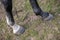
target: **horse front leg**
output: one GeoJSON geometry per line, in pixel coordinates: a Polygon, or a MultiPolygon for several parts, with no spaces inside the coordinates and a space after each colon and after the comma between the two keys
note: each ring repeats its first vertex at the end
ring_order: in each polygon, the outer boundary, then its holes
{"type": "Polygon", "coordinates": [[[25,29],[22,27],[16,24],[13,17],[12,10],[12,0],[1,0],[2,4],[3,4],[6,11],[6,20],[8,25],[13,29],[13,33],[16,34],[20,34],[24,33],[25,29]]]}
{"type": "Polygon", "coordinates": [[[53,15],[52,15],[47,12],[43,12],[41,8],[39,6],[37,2],[37,0],[29,0],[33,10],[36,15],[40,15],[41,16],[43,20],[47,20],[47,21],[52,19],[53,17],[53,15]]]}

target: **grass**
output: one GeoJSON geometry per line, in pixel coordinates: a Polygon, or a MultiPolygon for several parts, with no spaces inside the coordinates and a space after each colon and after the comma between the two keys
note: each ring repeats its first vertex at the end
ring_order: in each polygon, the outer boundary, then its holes
{"type": "Polygon", "coordinates": [[[26,29],[25,33],[20,35],[15,35],[12,33],[12,29],[8,26],[7,25],[5,19],[4,18],[6,17],[3,17],[4,13],[3,9],[1,9],[0,11],[1,14],[1,10],[3,11],[2,14],[2,18],[4,19],[0,19],[0,40],[60,40],[60,2],[59,4],[60,0],[37,0],[39,5],[44,12],[48,12],[52,14],[53,14],[54,18],[54,19],[48,22],[49,21],[43,21],[40,16],[36,16],[33,11],[31,6],[29,2],[29,0],[13,0],[13,8],[14,10],[13,11],[17,11],[18,16],[16,15],[14,15],[14,18],[17,24],[24,26],[26,29]],[[15,9],[16,7],[16,10],[15,9]],[[21,12],[21,10],[22,10],[22,11],[21,12]]]}

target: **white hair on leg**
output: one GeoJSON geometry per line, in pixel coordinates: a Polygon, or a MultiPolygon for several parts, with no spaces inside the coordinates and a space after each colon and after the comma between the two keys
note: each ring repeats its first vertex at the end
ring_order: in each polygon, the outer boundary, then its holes
{"type": "Polygon", "coordinates": [[[24,33],[25,29],[22,27],[16,24],[12,25],[14,26],[11,25],[12,23],[6,15],[6,20],[8,25],[13,29],[13,33],[18,35],[24,33]]]}
{"type": "Polygon", "coordinates": [[[8,25],[12,24],[11,23],[8,17],[6,15],[6,20],[8,25]]]}

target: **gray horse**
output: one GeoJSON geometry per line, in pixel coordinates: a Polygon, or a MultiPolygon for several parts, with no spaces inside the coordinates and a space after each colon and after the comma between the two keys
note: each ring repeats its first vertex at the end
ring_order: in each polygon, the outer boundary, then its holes
{"type": "MultiPolygon", "coordinates": [[[[1,0],[2,4],[3,4],[6,11],[6,20],[8,25],[13,29],[13,33],[16,34],[20,34],[24,33],[25,30],[26,29],[16,24],[13,17],[12,12],[12,0],[1,0]]],[[[37,15],[40,15],[41,16],[43,20],[47,21],[52,19],[54,17],[52,15],[47,12],[43,12],[39,6],[37,2],[37,0],[29,0],[33,10],[37,17],[37,15]]]]}

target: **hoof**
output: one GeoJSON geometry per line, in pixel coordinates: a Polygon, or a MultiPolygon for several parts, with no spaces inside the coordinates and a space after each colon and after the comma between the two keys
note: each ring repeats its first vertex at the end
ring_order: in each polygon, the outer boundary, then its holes
{"type": "Polygon", "coordinates": [[[22,34],[26,31],[25,30],[24,28],[20,26],[15,24],[15,25],[12,26],[13,32],[15,34],[20,35],[18,34],[22,34]]]}
{"type": "Polygon", "coordinates": [[[42,17],[43,20],[45,21],[49,21],[53,19],[53,15],[45,12],[44,13],[42,17]]]}
{"type": "Polygon", "coordinates": [[[53,15],[49,14],[50,15],[45,18],[42,20],[49,21],[53,19],[53,15]]]}

